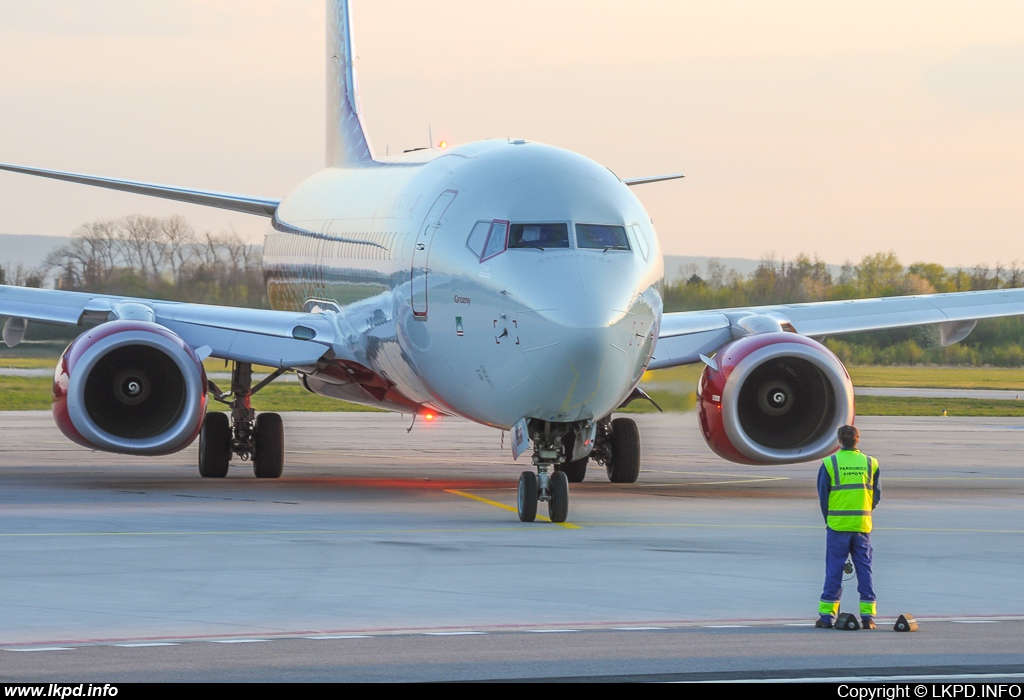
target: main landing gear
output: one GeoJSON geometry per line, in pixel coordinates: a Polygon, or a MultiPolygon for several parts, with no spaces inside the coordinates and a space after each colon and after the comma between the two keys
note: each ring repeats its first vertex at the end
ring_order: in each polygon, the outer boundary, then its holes
{"type": "Polygon", "coordinates": [[[634,420],[624,417],[613,419],[607,418],[598,423],[595,446],[591,456],[598,462],[605,466],[609,480],[614,483],[635,483],[639,477],[641,456],[639,430],[634,420]]]}
{"type": "Polygon", "coordinates": [[[207,478],[223,478],[227,474],[232,454],[243,460],[252,459],[255,476],[259,478],[279,478],[283,472],[284,458],[284,430],[280,415],[273,413],[256,414],[251,405],[251,396],[282,375],[286,370],[279,369],[256,385],[252,386],[252,366],[248,363],[233,363],[230,392],[224,393],[210,380],[209,389],[216,400],[231,407],[230,418],[227,413],[208,412],[204,420],[199,441],[199,474],[207,478]]]}
{"type": "Polygon", "coordinates": [[[550,521],[561,524],[567,519],[569,506],[569,483],[583,482],[589,458],[605,466],[609,480],[614,483],[634,483],[638,479],[641,459],[639,430],[634,420],[623,417],[612,420],[610,416],[598,422],[594,434],[594,446],[591,454],[576,460],[571,459],[576,435],[572,424],[555,424],[545,421],[530,421],[530,437],[534,444],[533,461],[538,473],[523,471],[518,483],[517,508],[519,519],[524,522],[532,522],[536,519],[539,502],[547,502],[550,521]]]}

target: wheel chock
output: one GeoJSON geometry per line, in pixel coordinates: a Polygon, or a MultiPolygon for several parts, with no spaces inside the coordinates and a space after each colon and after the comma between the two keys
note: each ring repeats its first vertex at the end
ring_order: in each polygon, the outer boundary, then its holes
{"type": "Polygon", "coordinates": [[[834,624],[834,629],[839,630],[849,631],[860,630],[860,622],[854,614],[848,613],[841,613],[837,618],[834,624]]]}
{"type": "Polygon", "coordinates": [[[918,624],[913,616],[909,614],[901,614],[897,619],[893,629],[898,632],[913,632],[918,630],[918,624]]]}

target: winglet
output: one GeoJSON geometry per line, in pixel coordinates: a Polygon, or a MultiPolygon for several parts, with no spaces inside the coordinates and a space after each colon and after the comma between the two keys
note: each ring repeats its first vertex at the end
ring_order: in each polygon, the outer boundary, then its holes
{"type": "Polygon", "coordinates": [[[326,161],[328,167],[374,161],[361,119],[354,62],[354,53],[348,0],[328,0],[327,5],[326,39],[327,83],[326,161]]]}
{"type": "Polygon", "coordinates": [[[673,174],[635,178],[623,180],[622,182],[628,186],[633,186],[669,180],[684,178],[684,174],[677,173],[673,174]]]}

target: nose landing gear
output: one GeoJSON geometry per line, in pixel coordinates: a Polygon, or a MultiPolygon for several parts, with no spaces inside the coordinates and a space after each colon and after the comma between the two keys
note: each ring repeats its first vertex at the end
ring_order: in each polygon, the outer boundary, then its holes
{"type": "Polygon", "coordinates": [[[551,465],[538,465],[538,475],[525,470],[520,476],[517,502],[519,519],[523,522],[533,522],[536,518],[539,502],[547,502],[549,518],[553,523],[564,523],[568,517],[569,499],[569,482],[565,473],[560,471],[551,471],[551,465]]]}
{"type": "Polygon", "coordinates": [[[517,508],[519,519],[523,522],[533,522],[537,514],[538,502],[547,502],[549,519],[555,523],[563,523],[567,519],[569,507],[569,480],[565,472],[558,469],[566,460],[564,448],[564,439],[567,427],[543,421],[543,429],[535,429],[531,426],[531,438],[534,443],[533,462],[537,469],[537,474],[526,470],[521,474],[518,487],[517,508]]]}

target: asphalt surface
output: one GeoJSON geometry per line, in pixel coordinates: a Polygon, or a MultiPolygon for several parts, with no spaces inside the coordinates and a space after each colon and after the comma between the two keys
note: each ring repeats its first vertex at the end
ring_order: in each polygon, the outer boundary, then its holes
{"type": "MultiPolygon", "coordinates": [[[[514,463],[498,432],[453,419],[407,429],[409,420],[386,414],[285,414],[289,462],[282,480],[256,480],[248,463],[235,464],[224,480],[202,480],[195,471],[195,447],[177,455],[148,459],[100,454],[67,443],[46,413],[0,413],[0,680],[95,681],[164,680],[668,680],[963,675],[1006,679],[1024,671],[1024,600],[1020,587],[1024,549],[1024,421],[1015,419],[861,418],[864,450],[880,460],[883,500],[875,517],[875,580],[883,629],[853,633],[812,629],[823,573],[824,531],[814,489],[817,466],[743,467],[722,462],[703,446],[693,414],[640,416],[644,467],[637,485],[612,485],[593,464],[586,482],[573,485],[568,525],[519,523],[514,513],[516,478],[526,464],[514,463]],[[918,633],[898,634],[889,629],[898,613],[913,613],[922,624],[918,633]]],[[[856,608],[855,582],[849,582],[845,609],[856,608]]]]}

